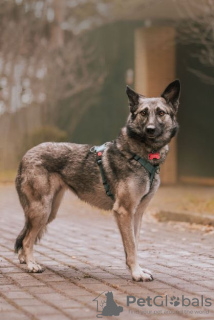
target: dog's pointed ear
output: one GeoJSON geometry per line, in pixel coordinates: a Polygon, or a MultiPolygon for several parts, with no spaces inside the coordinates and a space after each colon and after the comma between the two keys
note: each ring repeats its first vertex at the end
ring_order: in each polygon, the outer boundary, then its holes
{"type": "Polygon", "coordinates": [[[169,104],[171,104],[175,111],[176,113],[178,108],[179,103],[180,91],[180,82],[179,80],[175,80],[169,84],[161,95],[166,101],[169,104]]]}
{"type": "Polygon", "coordinates": [[[130,112],[133,113],[136,111],[138,106],[139,102],[140,95],[137,93],[131,88],[127,85],[126,88],[126,92],[129,100],[130,108],[130,112]]]}

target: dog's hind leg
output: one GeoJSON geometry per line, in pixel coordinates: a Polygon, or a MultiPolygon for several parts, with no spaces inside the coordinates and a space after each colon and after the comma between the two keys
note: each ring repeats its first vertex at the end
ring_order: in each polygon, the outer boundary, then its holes
{"type": "MultiPolygon", "coordinates": [[[[47,227],[46,225],[53,221],[55,218],[59,208],[61,202],[65,191],[65,189],[64,187],[60,187],[60,189],[56,191],[52,201],[51,211],[50,212],[47,223],[39,232],[36,239],[35,243],[42,238],[43,235],[45,234],[47,227]]],[[[20,261],[20,263],[24,263],[22,262],[20,261]]]]}
{"type": "MultiPolygon", "coordinates": [[[[16,240],[15,247],[15,251],[18,252],[18,258],[21,264],[28,263],[28,270],[32,269],[30,266],[30,261],[34,261],[33,256],[33,246],[36,241],[41,238],[42,234],[46,231],[46,226],[50,212],[51,205],[50,200],[41,199],[43,201],[34,201],[30,203],[30,207],[26,207],[24,208],[26,220],[25,226],[19,235],[16,240]],[[44,203],[47,203],[45,207],[44,203]]],[[[33,273],[37,271],[32,270],[33,273]]],[[[38,267],[39,271],[41,269],[38,267]]]]}
{"type": "Polygon", "coordinates": [[[23,240],[22,244],[23,248],[23,254],[24,254],[27,265],[28,271],[31,272],[42,272],[43,268],[37,263],[36,262],[33,256],[33,247],[38,237],[43,231],[46,227],[51,208],[50,205],[50,201],[49,197],[43,197],[42,201],[37,202],[39,201],[32,202],[27,214],[28,220],[28,227],[26,235],[23,240]]]}
{"type": "Polygon", "coordinates": [[[20,262],[20,264],[25,264],[26,262],[25,254],[24,254],[22,246],[22,242],[25,236],[26,236],[27,231],[28,227],[26,222],[23,229],[24,230],[22,230],[16,240],[15,247],[15,252],[19,253],[18,254],[18,258],[20,262]]]}
{"type": "Polygon", "coordinates": [[[62,200],[63,196],[65,192],[65,187],[60,185],[59,189],[57,189],[54,195],[52,203],[51,212],[48,219],[48,223],[49,223],[55,219],[57,213],[62,200]]]}
{"type": "MultiPolygon", "coordinates": [[[[51,209],[48,219],[47,223],[46,224],[39,232],[36,238],[35,244],[38,241],[36,240],[40,240],[45,233],[47,228],[46,225],[53,221],[55,218],[62,200],[65,191],[65,187],[64,186],[60,186],[58,190],[57,189],[53,197],[51,209]]],[[[24,263],[26,262],[21,262],[20,258],[20,263],[24,263]]],[[[22,255],[21,258],[22,260],[22,255]]]]}
{"type": "Polygon", "coordinates": [[[18,254],[18,258],[20,262],[20,264],[26,264],[26,259],[25,255],[23,251],[23,248],[21,248],[20,250],[19,248],[18,254]]]}
{"type": "Polygon", "coordinates": [[[56,194],[62,184],[58,176],[54,174],[49,174],[44,169],[40,168],[32,175],[32,171],[28,174],[20,174],[16,180],[16,185],[20,200],[25,213],[26,222],[24,227],[17,239],[15,245],[15,251],[18,252],[20,263],[27,263],[28,272],[41,272],[43,271],[41,266],[35,262],[33,255],[33,247],[36,240],[40,238],[44,232],[53,208],[53,203],[56,194]]]}

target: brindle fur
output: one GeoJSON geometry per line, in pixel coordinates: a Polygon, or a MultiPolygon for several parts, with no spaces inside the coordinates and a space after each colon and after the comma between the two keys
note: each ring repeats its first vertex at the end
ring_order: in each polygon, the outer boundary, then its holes
{"type": "Polygon", "coordinates": [[[106,195],[97,163],[95,153],[90,151],[92,146],[87,144],[83,145],[71,143],[43,143],[29,150],[24,156],[20,164],[16,181],[16,187],[25,215],[26,224],[15,242],[15,250],[18,254],[20,263],[27,263],[28,272],[42,272],[43,268],[33,259],[33,245],[43,234],[48,223],[52,221],[56,216],[61,200],[66,189],[70,189],[82,200],[94,206],[107,210],[113,210],[122,237],[126,258],[126,262],[131,271],[132,278],[137,281],[151,281],[153,278],[150,271],[140,267],[137,258],[137,249],[143,212],[159,187],[160,181],[159,174],[156,173],[151,189],[149,174],[138,162],[133,159],[133,155],[136,154],[148,160],[148,154],[153,151],[160,152],[160,160],[151,160],[151,164],[159,164],[163,163],[168,152],[168,144],[177,131],[178,125],[176,119],[180,89],[180,82],[176,80],[166,88],[160,98],[146,98],[127,87],[127,94],[129,99],[130,111],[126,126],[122,128],[118,137],[113,141],[108,143],[103,155],[103,164],[108,183],[115,198],[114,201],[106,195]],[[160,115],[161,110],[165,113],[160,115]]]}

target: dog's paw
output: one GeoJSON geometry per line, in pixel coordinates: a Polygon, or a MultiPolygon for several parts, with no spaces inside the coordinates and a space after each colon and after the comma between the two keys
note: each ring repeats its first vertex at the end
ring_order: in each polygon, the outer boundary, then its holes
{"type": "Polygon", "coordinates": [[[139,267],[134,270],[133,269],[132,275],[132,279],[136,281],[145,281],[145,282],[154,280],[153,275],[152,277],[151,271],[147,270],[148,269],[143,269],[139,267]]]}
{"type": "Polygon", "coordinates": [[[44,268],[40,266],[40,265],[33,261],[31,261],[27,264],[28,272],[33,273],[42,273],[44,270],[44,268]]]}
{"type": "Polygon", "coordinates": [[[26,261],[25,256],[22,251],[21,249],[18,254],[18,258],[20,262],[20,264],[26,264],[26,261]]]}
{"type": "Polygon", "coordinates": [[[20,257],[19,256],[19,260],[20,264],[26,264],[26,261],[24,256],[20,257]]]}

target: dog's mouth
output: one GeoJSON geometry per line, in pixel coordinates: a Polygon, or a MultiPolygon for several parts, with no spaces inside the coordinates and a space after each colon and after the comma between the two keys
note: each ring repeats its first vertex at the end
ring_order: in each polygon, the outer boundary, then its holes
{"type": "Polygon", "coordinates": [[[155,134],[147,134],[147,137],[150,139],[154,139],[158,136],[155,134]]]}
{"type": "Polygon", "coordinates": [[[157,132],[153,134],[148,134],[147,132],[147,138],[151,140],[157,139],[163,134],[161,132],[157,132]]]}

